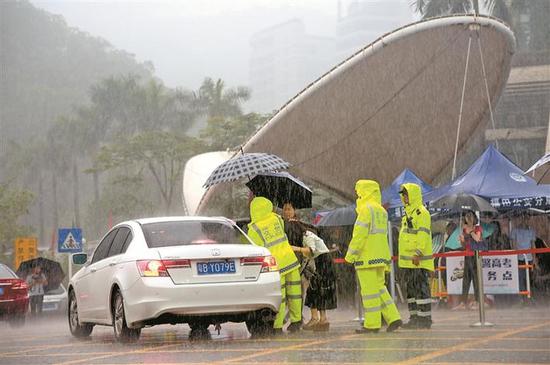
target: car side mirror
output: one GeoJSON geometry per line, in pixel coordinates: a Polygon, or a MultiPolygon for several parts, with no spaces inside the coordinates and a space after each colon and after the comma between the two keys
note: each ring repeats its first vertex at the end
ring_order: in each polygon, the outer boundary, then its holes
{"type": "Polygon", "coordinates": [[[82,265],[86,263],[88,258],[86,253],[78,253],[72,255],[72,263],[78,265],[82,265]]]}

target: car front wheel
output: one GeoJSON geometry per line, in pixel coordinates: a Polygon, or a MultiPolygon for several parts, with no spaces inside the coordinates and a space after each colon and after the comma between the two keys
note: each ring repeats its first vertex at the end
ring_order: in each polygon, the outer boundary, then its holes
{"type": "Polygon", "coordinates": [[[128,327],[125,317],[124,307],[124,303],[122,295],[119,291],[116,291],[114,296],[112,312],[113,324],[115,339],[120,342],[133,342],[138,340],[140,336],[141,332],[141,328],[133,329],[128,327]]]}
{"type": "Polygon", "coordinates": [[[71,290],[69,294],[68,313],[68,319],[70,331],[72,335],[78,338],[83,338],[88,337],[91,333],[93,329],[93,325],[85,323],[79,323],[78,312],[78,305],[76,299],[75,293],[71,290]]]}

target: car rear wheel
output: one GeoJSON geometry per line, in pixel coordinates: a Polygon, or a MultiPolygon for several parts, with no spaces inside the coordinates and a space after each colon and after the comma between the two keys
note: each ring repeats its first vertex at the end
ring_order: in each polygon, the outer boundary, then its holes
{"type": "Polygon", "coordinates": [[[124,306],[124,301],[122,295],[119,291],[116,291],[114,296],[112,312],[113,324],[115,339],[120,342],[134,342],[138,340],[140,336],[141,332],[141,328],[133,329],[128,327],[125,317],[124,306]]]}
{"type": "Polygon", "coordinates": [[[81,323],[79,322],[78,311],[78,307],[74,291],[71,290],[69,294],[68,313],[68,319],[70,331],[72,335],[78,338],[83,338],[88,337],[91,333],[93,329],[93,324],[81,323]]]}
{"type": "Polygon", "coordinates": [[[273,329],[275,314],[268,310],[265,310],[252,313],[246,323],[247,328],[253,339],[254,338],[259,338],[266,337],[270,336],[274,334],[274,329],[273,329]]]}

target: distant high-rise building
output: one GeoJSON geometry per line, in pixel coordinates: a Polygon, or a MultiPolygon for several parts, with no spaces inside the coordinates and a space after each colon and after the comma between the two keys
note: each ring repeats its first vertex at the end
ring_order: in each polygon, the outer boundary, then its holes
{"type": "Polygon", "coordinates": [[[361,1],[353,0],[347,7],[347,11],[343,13],[341,10],[343,2],[338,1],[338,18],[336,33],[336,62],[342,61],[386,33],[415,21],[415,15],[410,4],[410,0],[377,0],[361,1]]]}
{"type": "Polygon", "coordinates": [[[307,34],[303,22],[297,18],[268,28],[253,35],[250,41],[251,48],[250,69],[250,85],[252,92],[252,97],[248,108],[257,112],[270,112],[279,108],[300,91],[332,67],[332,55],[334,51],[334,39],[325,37],[314,36],[307,34]]]}

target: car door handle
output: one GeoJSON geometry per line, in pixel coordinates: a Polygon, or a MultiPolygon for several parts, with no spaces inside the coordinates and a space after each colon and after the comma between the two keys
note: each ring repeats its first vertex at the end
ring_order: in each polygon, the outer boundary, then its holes
{"type": "Polygon", "coordinates": [[[119,263],[117,262],[113,262],[109,263],[109,267],[110,265],[111,267],[116,265],[119,263]]]}
{"type": "Polygon", "coordinates": [[[90,273],[94,273],[98,270],[94,268],[93,268],[90,270],[92,272],[90,273]]]}

